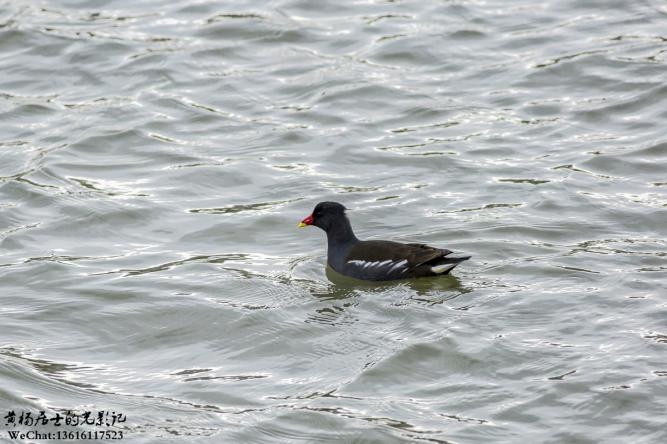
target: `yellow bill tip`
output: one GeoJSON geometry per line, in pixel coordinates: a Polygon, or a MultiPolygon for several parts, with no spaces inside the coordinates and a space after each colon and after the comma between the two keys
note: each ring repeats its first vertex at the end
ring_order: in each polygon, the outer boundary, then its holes
{"type": "Polygon", "coordinates": [[[307,225],[305,223],[301,222],[297,225],[300,228],[306,227],[307,225]]]}

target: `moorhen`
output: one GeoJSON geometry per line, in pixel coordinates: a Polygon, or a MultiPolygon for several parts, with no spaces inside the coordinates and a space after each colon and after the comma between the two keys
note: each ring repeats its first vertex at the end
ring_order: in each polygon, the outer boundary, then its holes
{"type": "Polygon", "coordinates": [[[311,215],[302,220],[297,226],[302,227],[313,225],[325,231],[327,235],[328,247],[327,261],[330,267],[341,274],[358,279],[374,281],[383,281],[448,274],[457,264],[470,258],[470,256],[458,257],[450,257],[450,250],[431,247],[424,244],[412,243],[407,244],[389,241],[376,240],[362,241],[357,238],[345,213],[346,208],[342,204],[335,202],[320,202],[315,207],[311,215]]]}

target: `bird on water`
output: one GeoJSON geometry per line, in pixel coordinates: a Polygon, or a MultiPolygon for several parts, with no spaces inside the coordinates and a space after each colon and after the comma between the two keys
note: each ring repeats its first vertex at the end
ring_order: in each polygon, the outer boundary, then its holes
{"type": "Polygon", "coordinates": [[[420,277],[446,275],[461,262],[472,256],[452,257],[450,250],[432,247],[424,244],[412,243],[405,244],[391,241],[377,240],[362,241],[355,236],[348,218],[345,213],[346,209],[342,204],[335,202],[320,202],[315,207],[312,213],[301,221],[297,226],[304,227],[311,225],[319,227],[326,232],[328,245],[327,252],[327,261],[329,266],[339,273],[357,279],[373,281],[384,281],[420,277]]]}

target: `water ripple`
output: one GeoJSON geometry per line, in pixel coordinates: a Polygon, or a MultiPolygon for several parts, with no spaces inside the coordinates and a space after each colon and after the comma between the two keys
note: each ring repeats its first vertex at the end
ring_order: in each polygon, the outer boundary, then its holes
{"type": "Polygon", "coordinates": [[[0,235],[1,397],[12,410],[116,409],[129,415],[124,430],[133,442],[371,441],[376,442],[515,442],[519,436],[539,442],[612,441],[623,435],[656,442],[665,441],[661,385],[664,381],[666,234],[664,105],[665,9],[657,3],[382,2],[243,1],[231,7],[208,0],[179,4],[162,0],[64,3],[47,0],[41,3],[4,2],[0,11],[0,116],[0,235]],[[343,201],[359,238],[423,242],[473,255],[449,277],[406,282],[358,284],[326,267],[326,240],[321,230],[298,230],[295,225],[321,200],[343,201]]]}

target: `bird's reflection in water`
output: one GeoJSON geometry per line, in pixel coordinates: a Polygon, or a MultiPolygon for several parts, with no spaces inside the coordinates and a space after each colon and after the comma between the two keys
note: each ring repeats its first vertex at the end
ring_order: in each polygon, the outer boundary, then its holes
{"type": "Polygon", "coordinates": [[[313,295],[321,299],[344,299],[360,293],[368,294],[379,293],[384,293],[393,288],[401,290],[397,293],[404,295],[407,291],[410,295],[408,299],[434,304],[442,303],[453,299],[472,291],[472,288],[465,287],[457,277],[451,275],[381,282],[360,280],[343,275],[337,272],[330,267],[326,265],[326,275],[331,283],[324,292],[313,293],[313,295]]]}
{"type": "MultiPolygon", "coordinates": [[[[351,315],[349,309],[357,306],[366,298],[390,296],[393,300],[391,306],[408,306],[415,303],[432,306],[445,303],[473,290],[463,286],[458,278],[450,275],[437,277],[378,282],[358,280],[341,274],[327,266],[326,275],[330,282],[311,289],[311,294],[321,302],[326,304],[317,308],[308,318],[306,322],[313,322],[332,325],[348,324],[358,321],[357,317],[351,315]]],[[[452,307],[454,309],[466,309],[470,306],[452,307]]]]}

